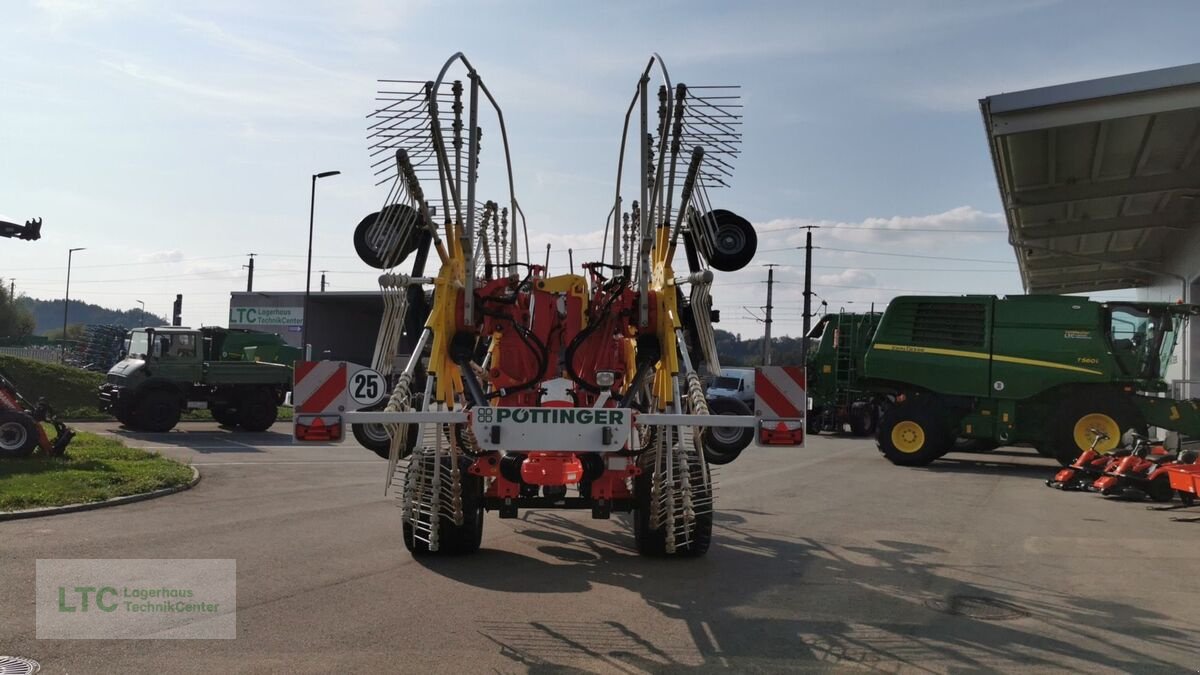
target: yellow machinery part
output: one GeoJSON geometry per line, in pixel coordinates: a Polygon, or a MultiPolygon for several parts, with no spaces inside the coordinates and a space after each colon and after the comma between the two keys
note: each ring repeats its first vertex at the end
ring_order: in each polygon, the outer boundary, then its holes
{"type": "Polygon", "coordinates": [[[895,425],[891,431],[890,437],[892,444],[898,451],[908,454],[917,452],[923,448],[926,442],[926,435],[924,429],[916,422],[909,420],[904,420],[895,425]]]}
{"type": "Polygon", "coordinates": [[[1079,418],[1075,424],[1072,431],[1075,443],[1081,450],[1090,448],[1094,439],[1093,429],[1105,433],[1109,438],[1098,443],[1095,449],[1102,454],[1106,454],[1112,451],[1120,444],[1122,432],[1118,423],[1111,416],[1101,413],[1089,413],[1079,418]]]}

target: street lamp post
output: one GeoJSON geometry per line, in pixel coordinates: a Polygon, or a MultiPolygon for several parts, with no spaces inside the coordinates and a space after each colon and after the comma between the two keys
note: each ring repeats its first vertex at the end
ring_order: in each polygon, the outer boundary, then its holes
{"type": "Polygon", "coordinates": [[[145,302],[141,300],[134,300],[138,302],[141,306],[139,321],[140,327],[145,327],[144,316],[145,302]]]}
{"type": "Polygon", "coordinates": [[[312,248],[315,206],[315,189],[317,179],[339,175],[341,171],[326,171],[312,175],[312,182],[310,202],[310,221],[306,273],[306,285],[303,308],[302,325],[302,349],[307,360],[311,358],[307,336],[307,326],[309,314],[309,301],[311,289],[311,276],[312,248]]]}
{"type": "Polygon", "coordinates": [[[77,248],[70,248],[68,252],[68,262],[65,294],[64,301],[64,310],[62,344],[60,352],[60,361],[65,364],[65,351],[67,335],[67,327],[69,303],[69,295],[70,277],[72,257],[74,252],[78,251],[87,250],[81,246],[77,248]]]}

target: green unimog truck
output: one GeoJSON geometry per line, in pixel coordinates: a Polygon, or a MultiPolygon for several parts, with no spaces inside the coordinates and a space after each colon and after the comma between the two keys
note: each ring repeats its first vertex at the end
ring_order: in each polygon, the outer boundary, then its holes
{"type": "Polygon", "coordinates": [[[1124,431],[1152,426],[1200,437],[1200,401],[1181,401],[1161,396],[1170,388],[1163,378],[1184,320],[1200,312],[1198,305],[1117,301],[1099,302],[1072,296],[1035,295],[1027,296],[897,297],[888,307],[874,335],[865,360],[865,385],[895,401],[882,416],[877,434],[879,449],[893,464],[926,465],[952,449],[957,437],[1001,444],[1028,443],[1066,465],[1093,442],[1097,429],[1108,437],[1096,446],[1102,453],[1115,449],[1124,431]]]}
{"type": "Polygon", "coordinates": [[[99,393],[101,408],[112,414],[125,426],[137,430],[159,432],[168,431],[176,425],[184,410],[207,408],[218,423],[257,432],[266,430],[276,421],[278,409],[291,385],[293,368],[282,364],[222,359],[226,329],[161,327],[131,330],[126,357],[110,369],[99,393]]]}

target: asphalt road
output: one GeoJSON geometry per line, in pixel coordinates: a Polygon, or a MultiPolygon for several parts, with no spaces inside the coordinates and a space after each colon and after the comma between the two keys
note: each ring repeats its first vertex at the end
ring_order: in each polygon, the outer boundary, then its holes
{"type": "Polygon", "coordinates": [[[202,423],[168,434],[130,434],[105,425],[87,425],[198,465],[204,478],[195,489],[161,499],[103,510],[0,524],[0,653],[34,658],[50,673],[277,672],[641,672],[730,669],[745,673],[810,670],[959,673],[988,671],[1195,672],[1200,668],[1200,523],[1181,520],[1188,512],[1152,512],[1148,503],[1114,502],[1095,495],[1052,491],[1041,485],[1052,465],[1024,450],[952,456],[928,469],[893,468],[866,440],[820,437],[803,449],[753,449],[718,473],[716,539],[708,557],[696,560],[639,559],[625,520],[593,521],[586,512],[532,512],[504,522],[489,513],[482,552],[470,557],[414,560],[402,547],[396,501],[382,494],[386,463],[355,445],[294,447],[283,425],[264,435],[233,434],[202,423]],[[52,641],[34,638],[34,571],[36,558],[235,558],[237,566],[237,640],[52,641]]]}

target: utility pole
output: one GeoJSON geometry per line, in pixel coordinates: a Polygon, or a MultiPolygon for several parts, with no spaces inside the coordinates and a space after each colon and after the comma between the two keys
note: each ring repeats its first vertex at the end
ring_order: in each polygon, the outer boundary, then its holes
{"type": "Polygon", "coordinates": [[[15,279],[10,279],[10,301],[15,301],[15,279]]]}
{"type": "Polygon", "coordinates": [[[248,269],[247,292],[253,292],[254,264],[254,259],[256,255],[255,253],[249,253],[249,260],[248,265],[243,266],[244,269],[248,269]]]}
{"type": "Polygon", "coordinates": [[[807,231],[805,249],[805,273],[803,297],[803,329],[801,345],[802,366],[807,364],[808,341],[807,336],[810,330],[810,321],[812,317],[811,307],[812,289],[811,277],[812,263],[812,231],[816,226],[803,226],[807,231]]]}
{"type": "Polygon", "coordinates": [[[767,299],[765,309],[765,327],[763,351],[763,365],[771,365],[771,334],[773,302],[773,272],[777,264],[767,264],[763,266],[768,267],[767,294],[767,299]]]}
{"type": "Polygon", "coordinates": [[[329,270],[320,270],[321,275],[320,286],[320,292],[324,293],[326,290],[326,274],[329,270]]]}

